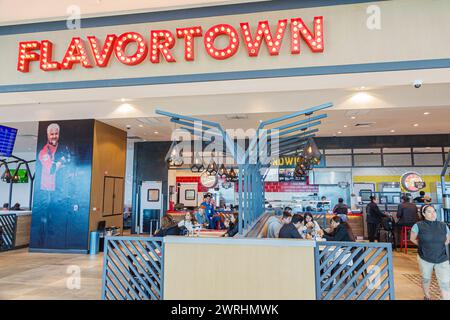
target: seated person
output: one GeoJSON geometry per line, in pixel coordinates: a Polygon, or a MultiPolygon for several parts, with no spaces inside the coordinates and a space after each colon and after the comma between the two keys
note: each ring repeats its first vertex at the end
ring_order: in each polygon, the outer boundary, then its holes
{"type": "Polygon", "coordinates": [[[206,207],[200,206],[195,214],[195,219],[199,225],[203,226],[201,227],[207,228],[209,225],[209,220],[206,215],[205,212],[205,208],[206,207]]]}
{"type": "Polygon", "coordinates": [[[205,208],[205,214],[208,219],[209,223],[208,229],[216,229],[219,222],[220,225],[220,216],[219,216],[215,214],[216,212],[214,204],[212,200],[211,194],[208,193],[204,195],[204,200],[201,204],[201,206],[205,208]]]}
{"type": "Polygon", "coordinates": [[[9,204],[8,203],[4,203],[2,209],[4,211],[8,211],[9,209],[8,210],[9,204]]]}
{"type": "Polygon", "coordinates": [[[20,211],[21,209],[20,203],[15,203],[13,207],[10,209],[13,211],[20,211]]]}
{"type": "Polygon", "coordinates": [[[416,203],[424,203],[424,198],[426,193],[424,191],[420,191],[419,194],[420,195],[412,200],[416,203]]]}
{"type": "Polygon", "coordinates": [[[297,214],[293,216],[288,212],[285,211],[283,214],[283,218],[282,219],[283,225],[279,233],[279,238],[292,238],[301,239],[302,237],[298,230],[298,229],[301,225],[303,218],[299,215],[297,214]]]}
{"type": "Polygon", "coordinates": [[[225,228],[229,229],[228,230],[224,235],[226,237],[231,237],[235,236],[238,232],[239,231],[238,218],[237,214],[232,214],[230,217],[230,218],[225,219],[224,224],[225,228]]]}
{"type": "Polygon", "coordinates": [[[267,238],[278,238],[279,236],[279,232],[281,228],[283,225],[282,220],[282,216],[273,215],[268,219],[267,224],[268,228],[267,229],[267,238]]]}
{"type": "Polygon", "coordinates": [[[180,232],[183,232],[184,229],[187,233],[188,234],[193,234],[194,232],[194,226],[196,223],[196,221],[193,213],[187,212],[185,215],[184,219],[182,220],[178,223],[178,227],[180,228],[180,232]]]}
{"type": "Polygon", "coordinates": [[[339,216],[334,216],[330,221],[331,226],[331,230],[329,229],[321,230],[317,233],[328,241],[345,241],[352,242],[356,240],[351,229],[348,223],[343,221],[339,216]]]}
{"type": "Polygon", "coordinates": [[[308,239],[310,239],[314,237],[321,229],[320,225],[314,219],[312,214],[310,213],[305,213],[303,217],[304,217],[303,221],[299,230],[303,238],[308,239]]]}
{"type": "Polygon", "coordinates": [[[169,235],[180,235],[180,229],[177,224],[170,215],[166,214],[161,218],[161,228],[154,233],[155,238],[156,237],[163,237],[169,235]]]}

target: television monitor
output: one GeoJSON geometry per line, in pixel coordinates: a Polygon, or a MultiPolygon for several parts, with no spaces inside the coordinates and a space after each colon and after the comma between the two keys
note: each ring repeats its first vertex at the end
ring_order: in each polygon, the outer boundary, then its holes
{"type": "Polygon", "coordinates": [[[12,155],[17,134],[17,129],[4,126],[0,125],[0,156],[9,157],[12,155]]]}

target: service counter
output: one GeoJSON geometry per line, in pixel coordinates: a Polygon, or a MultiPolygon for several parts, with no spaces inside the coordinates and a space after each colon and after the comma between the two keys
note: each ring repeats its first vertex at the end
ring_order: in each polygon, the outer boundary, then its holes
{"type": "Polygon", "coordinates": [[[31,224],[32,211],[0,211],[0,224],[2,227],[3,232],[2,236],[3,244],[3,249],[12,249],[17,248],[24,247],[29,245],[31,224]]]}

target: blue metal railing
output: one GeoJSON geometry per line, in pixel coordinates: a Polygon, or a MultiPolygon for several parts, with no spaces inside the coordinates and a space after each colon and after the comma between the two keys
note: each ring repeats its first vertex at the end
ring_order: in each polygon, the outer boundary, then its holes
{"type": "Polygon", "coordinates": [[[317,300],[384,300],[388,298],[391,300],[395,300],[394,286],[392,252],[391,244],[383,243],[332,242],[317,242],[315,250],[316,297],[317,300]]]}
{"type": "Polygon", "coordinates": [[[0,214],[0,251],[9,250],[14,249],[15,245],[15,241],[17,225],[17,215],[13,213],[11,214],[0,214]]]}
{"type": "Polygon", "coordinates": [[[155,237],[106,237],[105,241],[104,258],[102,281],[102,300],[162,300],[163,296],[164,279],[163,275],[164,265],[164,254],[163,239],[155,237]]]}

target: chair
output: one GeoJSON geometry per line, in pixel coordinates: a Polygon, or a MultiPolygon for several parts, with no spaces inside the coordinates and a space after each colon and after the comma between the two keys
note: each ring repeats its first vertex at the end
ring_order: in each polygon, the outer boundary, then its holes
{"type": "Polygon", "coordinates": [[[400,243],[400,252],[403,248],[404,250],[404,251],[407,255],[408,247],[409,235],[412,228],[413,227],[407,226],[402,226],[401,230],[400,243]]]}

